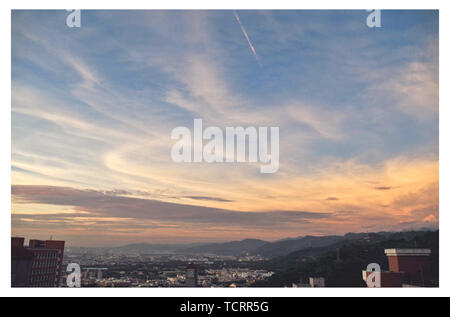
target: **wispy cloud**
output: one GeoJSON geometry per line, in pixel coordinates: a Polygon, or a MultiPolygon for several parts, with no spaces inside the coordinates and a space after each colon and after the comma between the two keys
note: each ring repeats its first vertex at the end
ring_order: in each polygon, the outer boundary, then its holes
{"type": "Polygon", "coordinates": [[[203,200],[212,201],[227,202],[231,202],[232,200],[217,197],[201,196],[185,196],[185,198],[187,198],[195,200],[203,200]]]}

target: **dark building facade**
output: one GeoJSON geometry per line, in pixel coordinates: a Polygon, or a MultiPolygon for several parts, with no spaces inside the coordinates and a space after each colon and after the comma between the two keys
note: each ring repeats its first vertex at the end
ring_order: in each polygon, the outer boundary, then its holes
{"type": "Polygon", "coordinates": [[[186,277],[185,286],[188,287],[197,287],[198,285],[198,268],[197,266],[193,264],[189,264],[186,269],[186,277]]]}
{"type": "Polygon", "coordinates": [[[24,238],[12,238],[11,253],[11,285],[17,287],[25,287],[29,286],[32,265],[34,256],[32,252],[23,247],[24,243],[24,238]]]}
{"type": "Polygon", "coordinates": [[[28,247],[24,245],[24,238],[18,237],[12,237],[11,242],[11,266],[12,270],[11,279],[11,287],[58,287],[60,283],[65,242],[53,240],[30,240],[28,247]]]}

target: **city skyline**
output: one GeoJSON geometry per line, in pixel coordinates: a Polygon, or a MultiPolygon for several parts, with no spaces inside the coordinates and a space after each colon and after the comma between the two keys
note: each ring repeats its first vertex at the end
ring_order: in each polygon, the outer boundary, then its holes
{"type": "Polygon", "coordinates": [[[382,28],[369,28],[366,24],[367,11],[81,11],[81,28],[69,28],[66,24],[67,11],[22,11],[12,10],[12,235],[45,239],[50,235],[76,246],[110,246],[135,242],[172,243],[240,240],[246,238],[273,240],[289,237],[414,229],[423,227],[438,228],[439,220],[439,152],[438,11],[382,11],[382,28]],[[280,166],[275,174],[260,174],[258,163],[175,163],[170,159],[172,129],[178,126],[192,127],[194,118],[201,118],[206,126],[280,126],[280,166]]]}

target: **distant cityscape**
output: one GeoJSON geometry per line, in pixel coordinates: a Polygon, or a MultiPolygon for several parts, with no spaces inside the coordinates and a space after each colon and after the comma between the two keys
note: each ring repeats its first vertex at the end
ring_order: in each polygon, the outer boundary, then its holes
{"type": "Polygon", "coordinates": [[[253,239],[223,243],[216,243],[196,245],[169,245],[135,244],[112,248],[65,247],[65,241],[30,239],[27,246],[23,237],[11,237],[12,264],[12,278],[11,282],[13,287],[68,287],[67,279],[71,278],[66,269],[71,262],[80,266],[80,287],[295,287],[319,287],[348,286],[365,287],[372,278],[372,270],[365,270],[370,263],[379,263],[381,268],[379,275],[381,281],[376,287],[403,287],[438,286],[438,231],[412,231],[408,232],[347,234],[343,236],[302,237],[271,242],[253,239]]]}
{"type": "Polygon", "coordinates": [[[255,269],[257,263],[265,260],[257,256],[237,256],[195,255],[130,255],[106,253],[102,254],[96,254],[69,252],[63,265],[70,263],[79,263],[82,268],[82,286],[93,287],[195,287],[240,287],[251,286],[254,282],[270,277],[274,272],[255,269]]]}

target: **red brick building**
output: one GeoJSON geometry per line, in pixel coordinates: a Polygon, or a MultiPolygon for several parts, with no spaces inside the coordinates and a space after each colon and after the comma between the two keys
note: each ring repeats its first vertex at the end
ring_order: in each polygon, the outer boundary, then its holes
{"type": "Polygon", "coordinates": [[[24,243],[24,238],[12,238],[11,243],[11,285],[15,287],[24,287],[29,286],[29,282],[30,278],[34,255],[32,252],[23,247],[24,243]]]}
{"type": "MultiPolygon", "coordinates": [[[[418,286],[426,286],[430,279],[429,268],[429,257],[431,253],[431,249],[386,249],[385,252],[388,258],[389,266],[389,271],[383,271],[379,272],[379,287],[395,287],[418,286]]],[[[371,274],[376,274],[378,273],[367,271],[363,271],[363,278],[366,282],[371,278],[371,274]]]]}
{"type": "Polygon", "coordinates": [[[65,241],[45,240],[30,240],[29,246],[24,246],[24,238],[18,237],[11,237],[11,256],[12,278],[11,285],[14,287],[58,287],[60,284],[65,241]]]}
{"type": "Polygon", "coordinates": [[[385,252],[388,258],[389,266],[389,271],[394,272],[402,272],[405,274],[403,283],[418,286],[424,286],[429,281],[430,277],[429,257],[432,251],[428,249],[386,249],[385,252]]]}

